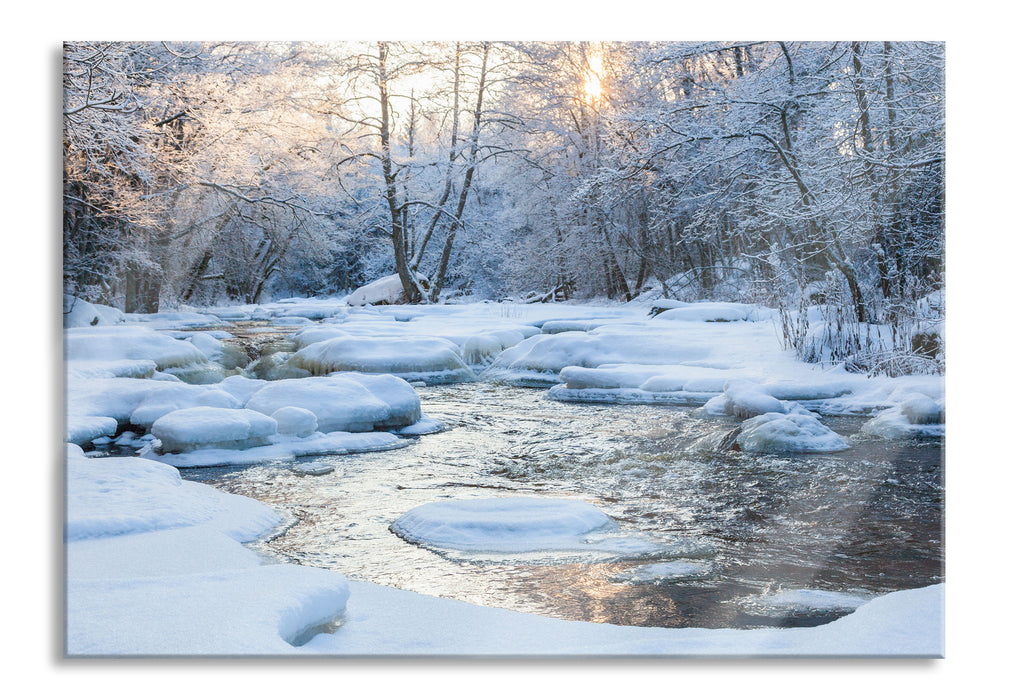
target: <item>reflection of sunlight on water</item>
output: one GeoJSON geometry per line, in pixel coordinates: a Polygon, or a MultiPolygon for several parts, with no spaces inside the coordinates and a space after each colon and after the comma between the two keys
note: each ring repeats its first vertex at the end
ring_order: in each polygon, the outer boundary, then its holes
{"type": "MultiPolygon", "coordinates": [[[[941,449],[934,443],[897,444],[854,437],[851,451],[827,456],[803,456],[684,453],[685,446],[711,431],[730,428],[733,422],[694,418],[687,409],[656,406],[601,406],[550,402],[542,391],[478,384],[419,389],[426,413],[447,423],[449,431],[423,437],[406,449],[380,453],[314,458],[303,463],[333,469],[320,476],[297,474],[289,464],[189,471],[186,475],[286,508],[299,521],[265,546],[296,562],[337,570],[352,578],[475,603],[565,618],[634,625],[724,627],[814,624],[838,617],[842,612],[758,613],[740,601],[779,590],[820,589],[871,594],[926,585],[943,579],[941,449]],[[624,533],[710,544],[713,549],[695,561],[710,563],[709,575],[636,582],[620,581],[637,567],[657,560],[538,553],[526,556],[443,553],[408,544],[388,530],[396,518],[416,506],[443,498],[481,498],[496,496],[535,495],[576,498],[595,504],[617,520],[624,533]]],[[[850,436],[862,419],[827,419],[833,429],[850,436]]]]}

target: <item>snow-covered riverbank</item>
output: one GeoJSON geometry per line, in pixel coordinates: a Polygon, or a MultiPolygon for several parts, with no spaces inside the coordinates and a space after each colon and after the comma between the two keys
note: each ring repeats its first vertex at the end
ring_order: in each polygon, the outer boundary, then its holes
{"type": "Polygon", "coordinates": [[[171,464],[246,463],[255,458],[294,457],[308,449],[369,449],[366,439],[399,440],[387,431],[428,427],[407,381],[472,381],[481,371],[484,378],[552,386],[556,400],[696,404],[714,416],[735,416],[744,429],[737,439],[741,449],[754,451],[844,449],[846,444],[817,421],[817,414],[879,414],[873,439],[942,434],[945,395],[943,377],[875,378],[807,366],[792,359],[777,343],[772,313],[745,305],[692,305],[647,318],[647,307],[510,306],[487,305],[349,310],[337,301],[305,299],[297,304],[144,317],[68,331],[68,440],[89,446],[109,441],[124,424],[149,433],[128,438],[148,458],[94,459],[68,445],[67,584],[67,652],[72,655],[233,655],[237,654],[436,655],[854,655],[938,656],[943,654],[943,585],[886,595],[833,623],[810,629],[718,630],[637,628],[553,620],[353,582],[334,572],[262,561],[243,545],[280,525],[280,517],[261,504],[182,480],[171,464]],[[280,364],[287,377],[226,376],[219,331],[200,331],[255,316],[281,328],[293,318],[305,319],[280,364]],[[170,435],[181,454],[162,454],[150,447],[170,435]],[[197,375],[218,381],[195,385],[177,380],[197,375]],[[384,355],[375,348],[396,346],[402,351],[384,355]],[[225,427],[208,437],[208,425],[225,427]],[[333,378],[307,376],[339,371],[333,378]]]}

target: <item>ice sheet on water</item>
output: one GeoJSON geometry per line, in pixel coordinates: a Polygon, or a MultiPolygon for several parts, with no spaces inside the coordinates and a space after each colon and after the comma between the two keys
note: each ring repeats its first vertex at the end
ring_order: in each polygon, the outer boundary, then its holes
{"type": "Polygon", "coordinates": [[[796,589],[749,597],[742,602],[745,608],[764,615],[788,613],[839,611],[853,611],[870,600],[871,596],[864,594],[812,589],[796,589]]]}
{"type": "Polygon", "coordinates": [[[448,550],[468,556],[496,555],[508,559],[516,555],[556,555],[611,559],[669,556],[707,556],[714,552],[707,546],[694,541],[674,538],[663,540],[641,534],[622,532],[614,520],[592,504],[574,500],[520,496],[511,497],[439,501],[416,507],[396,520],[390,529],[408,542],[440,550],[448,550]]]}

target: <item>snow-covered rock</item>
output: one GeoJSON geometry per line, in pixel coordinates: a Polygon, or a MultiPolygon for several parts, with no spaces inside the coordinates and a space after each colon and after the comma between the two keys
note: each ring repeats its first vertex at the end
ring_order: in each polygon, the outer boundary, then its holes
{"type": "Polygon", "coordinates": [[[307,437],[315,432],[318,427],[318,420],[314,413],[306,409],[293,406],[285,406],[274,412],[271,416],[277,423],[277,433],[284,435],[289,435],[297,437],[307,437]]]}
{"type": "Polygon", "coordinates": [[[766,413],[744,421],[737,442],[744,451],[753,452],[832,452],[849,448],[847,442],[839,435],[823,425],[814,416],[799,414],[766,413]]]}
{"type": "Polygon", "coordinates": [[[747,419],[766,413],[785,413],[786,409],[780,401],[772,396],[762,387],[752,382],[740,381],[731,381],[726,384],[724,392],[725,396],[724,411],[740,419],[747,419]]]}
{"type": "Polygon", "coordinates": [[[202,449],[243,449],[268,444],[270,436],[277,433],[278,424],[276,420],[253,410],[232,408],[194,407],[171,412],[157,419],[151,427],[151,433],[161,441],[161,452],[190,452],[202,449]]]}
{"type": "Polygon", "coordinates": [[[385,338],[375,339],[339,337],[309,345],[296,352],[288,361],[289,365],[307,370],[316,376],[341,371],[352,371],[377,374],[392,374],[410,381],[422,381],[428,384],[444,384],[475,380],[476,376],[459,355],[457,346],[452,342],[439,338],[385,338]]]}
{"type": "Polygon", "coordinates": [[[161,370],[171,367],[180,367],[207,362],[208,358],[194,345],[142,327],[126,325],[118,326],[98,326],[67,329],[64,335],[65,356],[69,360],[153,360],[161,370]]]}
{"type": "Polygon", "coordinates": [[[367,432],[379,428],[403,427],[419,421],[421,415],[419,398],[408,383],[395,377],[372,377],[355,373],[345,373],[332,376],[280,380],[267,383],[249,398],[244,406],[268,416],[285,407],[292,406],[311,411],[318,419],[318,430],[325,433],[336,431],[367,432]]]}
{"type": "Polygon", "coordinates": [[[125,317],[121,311],[113,307],[97,304],[93,304],[82,299],[65,294],[63,298],[63,328],[86,327],[98,325],[109,325],[122,323],[125,317]]]}
{"type": "Polygon", "coordinates": [[[382,304],[396,304],[403,296],[403,286],[398,274],[394,274],[379,279],[363,286],[356,290],[346,298],[346,304],[350,306],[358,306],[382,304]]]}

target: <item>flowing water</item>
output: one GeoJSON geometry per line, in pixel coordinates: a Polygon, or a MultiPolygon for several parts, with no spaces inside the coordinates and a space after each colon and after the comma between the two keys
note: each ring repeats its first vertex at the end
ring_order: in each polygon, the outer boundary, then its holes
{"type": "Polygon", "coordinates": [[[688,447],[700,437],[735,426],[735,422],[694,416],[692,408],[575,404],[547,401],[544,391],[481,383],[418,388],[425,413],[442,421],[448,430],[417,439],[404,449],[376,453],[308,458],[299,462],[183,471],[184,476],[269,503],[290,514],[292,525],[261,547],[289,561],[339,571],[350,578],[480,604],[574,620],[665,627],[809,626],[832,620],[844,612],[768,608],[758,597],[781,590],[816,589],[868,596],[935,583],[943,580],[943,453],[941,440],[892,442],[854,436],[863,419],[825,419],[827,426],[850,438],[852,449],[829,456],[693,452],[688,447]],[[479,557],[434,551],[407,543],[389,530],[391,523],[413,507],[441,499],[501,496],[528,495],[575,498],[595,504],[616,520],[624,532],[684,540],[699,546],[687,558],[675,561],[683,576],[652,581],[637,574],[643,565],[663,562],[600,557],[516,556],[479,557]]]}

